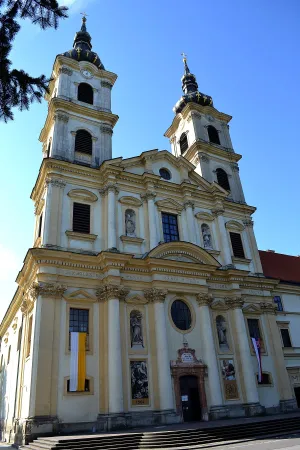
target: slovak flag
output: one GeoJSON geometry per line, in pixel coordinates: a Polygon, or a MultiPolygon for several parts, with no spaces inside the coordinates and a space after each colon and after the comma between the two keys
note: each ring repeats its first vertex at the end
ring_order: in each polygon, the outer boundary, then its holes
{"type": "Polygon", "coordinates": [[[262,372],[261,353],[261,343],[259,338],[251,338],[258,363],[258,382],[261,383],[262,381],[262,372]]]}

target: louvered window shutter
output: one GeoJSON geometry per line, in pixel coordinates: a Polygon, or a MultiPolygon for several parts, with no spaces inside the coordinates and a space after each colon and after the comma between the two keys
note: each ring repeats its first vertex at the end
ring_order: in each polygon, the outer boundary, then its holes
{"type": "Polygon", "coordinates": [[[75,141],[75,151],[89,155],[92,155],[92,137],[88,131],[84,130],[78,130],[76,134],[75,141]]]}
{"type": "Polygon", "coordinates": [[[90,233],[90,205],[79,203],[74,203],[73,206],[73,231],[75,232],[86,233],[90,233]]]}
{"type": "Polygon", "coordinates": [[[219,168],[216,171],[218,184],[223,188],[226,190],[230,191],[230,187],[228,179],[228,175],[227,174],[223,169],[219,168]]]}
{"type": "Polygon", "coordinates": [[[180,138],[180,149],[182,155],[188,148],[188,142],[187,138],[186,133],[183,133],[180,138]]]}
{"type": "Polygon", "coordinates": [[[242,241],[240,233],[230,232],[230,237],[234,256],[240,258],[245,258],[245,256],[242,241]]]}

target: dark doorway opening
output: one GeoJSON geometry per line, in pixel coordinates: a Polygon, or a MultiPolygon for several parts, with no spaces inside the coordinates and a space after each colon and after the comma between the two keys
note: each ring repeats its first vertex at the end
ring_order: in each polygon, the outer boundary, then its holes
{"type": "Polygon", "coordinates": [[[195,376],[182,376],[180,379],[180,384],[181,400],[183,416],[184,422],[196,421],[201,419],[201,411],[199,395],[198,382],[198,378],[195,376]]]}
{"type": "Polygon", "coordinates": [[[300,387],[295,387],[294,390],[297,403],[298,408],[300,408],[300,387]]]}

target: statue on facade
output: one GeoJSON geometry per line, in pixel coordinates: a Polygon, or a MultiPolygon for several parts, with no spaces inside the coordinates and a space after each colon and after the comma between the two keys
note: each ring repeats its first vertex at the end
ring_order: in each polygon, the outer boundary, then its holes
{"type": "Polygon", "coordinates": [[[227,339],[227,328],[225,318],[222,316],[217,316],[216,321],[217,330],[219,343],[220,347],[224,347],[229,348],[228,342],[227,339]]]}
{"type": "Polygon", "coordinates": [[[135,212],[131,209],[127,209],[125,212],[125,228],[126,236],[135,237],[136,237],[135,231],[136,229],[136,216],[135,212]]]}
{"type": "Polygon", "coordinates": [[[136,346],[144,346],[143,344],[142,323],[142,314],[138,311],[132,311],[130,315],[130,321],[131,341],[131,347],[133,348],[136,346]]]}
{"type": "Polygon", "coordinates": [[[212,239],[210,229],[208,225],[206,224],[202,224],[201,228],[203,240],[203,244],[204,248],[207,248],[212,249],[212,239]]]}

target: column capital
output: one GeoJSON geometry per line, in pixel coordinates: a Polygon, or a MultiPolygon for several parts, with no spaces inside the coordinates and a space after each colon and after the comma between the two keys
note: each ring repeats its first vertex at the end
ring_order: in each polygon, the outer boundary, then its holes
{"type": "Polygon", "coordinates": [[[186,200],[183,205],[185,209],[189,208],[190,206],[193,210],[194,206],[194,202],[193,202],[190,200],[186,200]]]}
{"type": "Polygon", "coordinates": [[[141,198],[143,201],[150,200],[148,199],[154,200],[156,196],[156,193],[152,191],[148,191],[144,194],[141,194],[141,198]]]}
{"type": "Polygon", "coordinates": [[[239,172],[239,167],[237,163],[236,162],[231,164],[231,168],[233,172],[239,172]]]}
{"type": "Polygon", "coordinates": [[[117,185],[113,183],[109,183],[101,189],[99,191],[100,195],[103,196],[109,191],[114,191],[115,194],[117,194],[119,193],[119,189],[117,185]]]}
{"type": "Polygon", "coordinates": [[[242,308],[245,302],[244,301],[241,297],[225,297],[225,305],[229,307],[231,309],[238,309],[242,308]]]}
{"type": "Polygon", "coordinates": [[[272,305],[274,304],[264,302],[260,302],[260,308],[262,312],[262,313],[267,314],[276,314],[276,306],[272,305]]]}
{"type": "Polygon", "coordinates": [[[71,76],[73,73],[74,72],[70,69],[66,67],[61,67],[59,70],[59,74],[65,74],[69,76],[71,76]]]}
{"type": "Polygon", "coordinates": [[[114,299],[125,300],[125,299],[129,292],[129,289],[124,288],[123,286],[110,284],[104,284],[96,291],[96,295],[98,299],[98,301],[106,301],[112,299],[114,299]]]}
{"type": "Polygon", "coordinates": [[[199,293],[198,295],[197,293],[196,300],[197,302],[199,307],[204,306],[209,306],[212,304],[213,300],[213,296],[210,294],[203,293],[199,293]]]}
{"type": "Polygon", "coordinates": [[[25,315],[32,309],[33,305],[34,302],[27,298],[22,301],[20,308],[22,314],[25,315]]]}
{"type": "Polygon", "coordinates": [[[152,288],[144,291],[144,296],[149,303],[159,302],[162,303],[165,301],[166,296],[168,292],[167,290],[158,289],[154,288],[152,288]]]}
{"type": "Polygon", "coordinates": [[[54,283],[44,283],[36,282],[31,285],[31,286],[28,291],[29,294],[32,299],[36,300],[39,295],[55,298],[61,298],[67,288],[66,286],[54,283]]]}
{"type": "Polygon", "coordinates": [[[212,210],[212,213],[214,217],[217,217],[223,215],[225,211],[223,210],[225,209],[218,209],[220,208],[212,210]]]}
{"type": "Polygon", "coordinates": [[[63,189],[66,185],[66,183],[61,179],[51,178],[47,178],[46,181],[46,185],[47,187],[51,185],[52,186],[57,187],[63,189]]]}
{"type": "Polygon", "coordinates": [[[101,87],[108,88],[111,90],[113,86],[110,82],[106,81],[101,81],[101,87]]]}
{"type": "Polygon", "coordinates": [[[59,113],[55,113],[53,117],[56,122],[56,120],[61,121],[67,123],[69,121],[69,117],[65,114],[59,113]]]}
{"type": "Polygon", "coordinates": [[[243,220],[243,223],[245,227],[249,227],[253,228],[254,224],[254,221],[250,219],[245,219],[247,220],[243,220]]]}
{"type": "Polygon", "coordinates": [[[207,155],[207,154],[200,152],[198,154],[199,159],[204,162],[207,163],[209,163],[210,160],[208,156],[207,155]]]}
{"type": "Polygon", "coordinates": [[[101,128],[100,129],[102,133],[106,133],[111,135],[113,134],[113,130],[112,128],[108,126],[103,125],[99,127],[101,128]]]}

